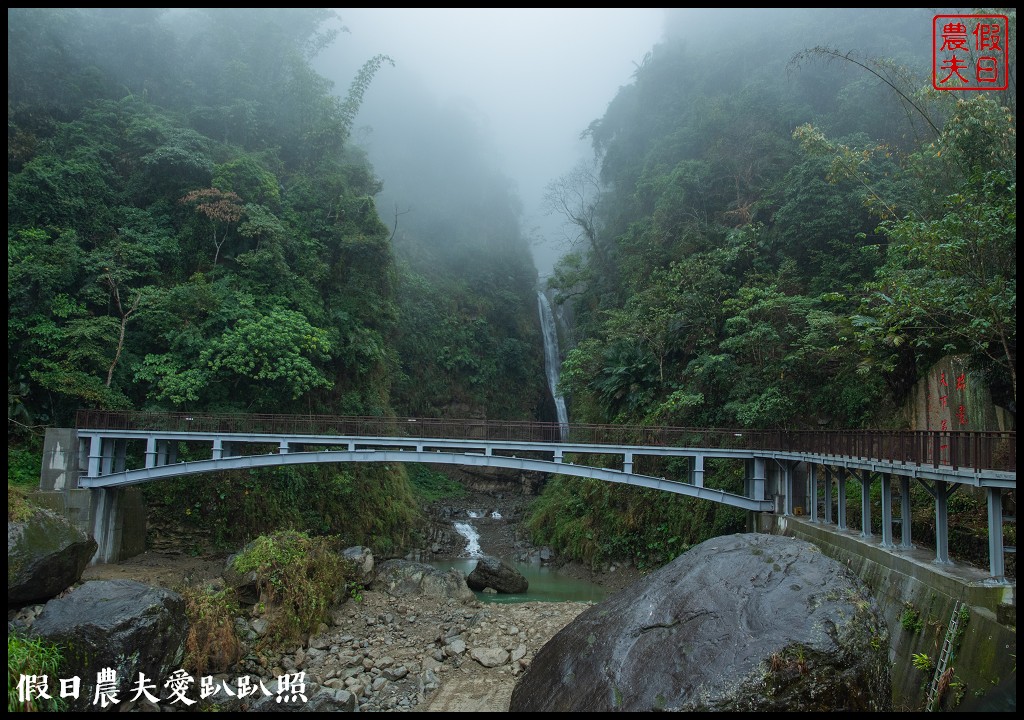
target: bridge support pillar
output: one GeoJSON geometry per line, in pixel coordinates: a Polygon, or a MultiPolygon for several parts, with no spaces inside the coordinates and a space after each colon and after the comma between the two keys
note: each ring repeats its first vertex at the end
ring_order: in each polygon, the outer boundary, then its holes
{"type": "Polygon", "coordinates": [[[163,466],[176,462],[177,448],[177,443],[167,440],[157,440],[157,466],[163,466]]]}
{"type": "Polygon", "coordinates": [[[893,519],[892,512],[892,477],[890,473],[881,473],[881,546],[884,548],[894,548],[892,524],[893,519]]]}
{"type": "Polygon", "coordinates": [[[110,440],[101,441],[101,448],[100,473],[103,475],[111,474],[114,470],[115,462],[115,449],[116,441],[110,440]]]}
{"type": "Polygon", "coordinates": [[[808,501],[811,523],[819,523],[818,499],[817,465],[813,463],[809,463],[807,471],[808,501]]]}
{"type": "Polygon", "coordinates": [[[157,442],[155,437],[151,436],[147,438],[147,443],[145,457],[145,468],[152,468],[156,466],[157,460],[157,442]]]}
{"type": "Polygon", "coordinates": [[[560,448],[553,451],[553,462],[558,463],[563,463],[563,452],[560,448]]]}
{"type": "Polygon", "coordinates": [[[833,474],[831,467],[825,465],[824,470],[825,481],[824,486],[824,522],[829,525],[833,524],[832,488],[833,474]]]}
{"type": "Polygon", "coordinates": [[[211,459],[215,460],[219,460],[224,456],[223,445],[223,441],[219,438],[213,440],[212,454],[211,459]]]}
{"type": "Polygon", "coordinates": [[[1004,556],[1005,550],[1003,538],[1003,526],[1004,520],[1003,511],[1002,488],[986,488],[988,516],[988,526],[990,574],[993,578],[1003,579],[1005,575],[1004,556]]]}
{"type": "Polygon", "coordinates": [[[693,472],[693,484],[697,487],[704,487],[704,476],[705,472],[704,467],[704,456],[699,454],[694,457],[693,472]]]}
{"type": "Polygon", "coordinates": [[[285,440],[281,440],[279,446],[279,453],[283,455],[289,453],[289,442],[285,440]]]}
{"type": "Polygon", "coordinates": [[[88,456],[87,475],[90,477],[97,477],[101,474],[102,448],[102,438],[95,436],[91,438],[88,456]]]}
{"type": "Polygon", "coordinates": [[[871,504],[870,489],[872,480],[870,471],[862,469],[860,478],[861,488],[861,537],[868,538],[872,537],[871,524],[871,504]]]}
{"type": "Polygon", "coordinates": [[[900,549],[905,550],[910,550],[914,545],[910,537],[911,525],[910,494],[910,478],[901,475],[900,480],[900,549]]]}
{"type": "Polygon", "coordinates": [[[754,457],[753,462],[752,493],[751,497],[756,500],[766,500],[766,460],[763,458],[754,457]]]}
{"type": "Polygon", "coordinates": [[[836,520],[838,530],[847,530],[847,516],[846,485],[847,477],[844,470],[840,470],[837,474],[837,493],[836,497],[837,511],[837,516],[836,520]]]}
{"type": "Polygon", "coordinates": [[[632,473],[633,469],[633,454],[628,452],[624,454],[623,472],[628,473],[632,473]]]}
{"type": "Polygon", "coordinates": [[[787,516],[793,515],[794,477],[794,463],[790,461],[784,461],[783,470],[783,491],[784,495],[783,506],[783,514],[787,516]]]}
{"type": "Polygon", "coordinates": [[[936,520],[936,557],[935,562],[941,564],[951,564],[948,552],[948,508],[949,484],[940,480],[936,480],[934,486],[934,492],[936,520]]]}

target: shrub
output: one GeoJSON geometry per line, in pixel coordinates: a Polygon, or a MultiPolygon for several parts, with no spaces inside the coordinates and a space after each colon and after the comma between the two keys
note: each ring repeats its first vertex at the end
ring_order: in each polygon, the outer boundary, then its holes
{"type": "Polygon", "coordinates": [[[924,623],[919,612],[908,602],[904,604],[904,609],[900,616],[899,621],[904,630],[914,633],[920,632],[923,628],[924,623]]]}
{"type": "Polygon", "coordinates": [[[40,480],[40,469],[42,462],[42,448],[36,448],[20,446],[14,446],[8,445],[8,480],[10,484],[31,489],[38,489],[40,480]]]}
{"type": "Polygon", "coordinates": [[[915,668],[926,673],[931,673],[935,667],[935,661],[925,653],[912,653],[912,663],[915,668]]]}
{"type": "Polygon", "coordinates": [[[65,703],[58,696],[59,674],[62,661],[62,654],[59,647],[39,639],[27,638],[15,633],[8,632],[8,712],[35,711],[63,711],[65,703]],[[27,675],[46,676],[48,687],[46,691],[52,698],[48,700],[31,694],[23,701],[19,695],[19,684],[22,677],[27,675]]]}
{"type": "Polygon", "coordinates": [[[235,629],[235,618],[241,612],[233,591],[229,589],[216,591],[208,587],[183,587],[178,590],[185,600],[189,628],[185,647],[184,668],[197,676],[227,671],[241,656],[241,644],[235,629]]]}
{"type": "Polygon", "coordinates": [[[310,537],[302,532],[286,530],[258,537],[234,559],[234,568],[241,573],[255,571],[260,597],[254,612],[262,614],[268,623],[267,631],[261,640],[265,643],[279,643],[295,640],[314,631],[318,624],[324,621],[332,604],[343,600],[345,591],[355,576],[355,567],[335,550],[336,539],[332,536],[310,537]]]}

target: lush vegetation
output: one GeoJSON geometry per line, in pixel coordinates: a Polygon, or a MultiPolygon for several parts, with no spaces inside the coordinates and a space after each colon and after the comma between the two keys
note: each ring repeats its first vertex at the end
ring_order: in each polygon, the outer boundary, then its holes
{"type": "Polygon", "coordinates": [[[528,526],[538,542],[550,544],[596,571],[612,561],[628,559],[643,571],[657,568],[708,538],[745,530],[746,514],[740,510],[718,507],[715,503],[699,502],[653,490],[646,490],[563,476],[553,476],[546,485],[543,494],[533,506],[528,526]]]}
{"type": "Polygon", "coordinates": [[[23,522],[33,515],[34,511],[34,507],[28,499],[26,490],[22,487],[8,483],[8,518],[9,522],[23,522]]]}
{"type": "MultiPolygon", "coordinates": [[[[730,67],[761,66],[744,74],[707,72],[721,56],[697,56],[682,38],[658,45],[589,131],[599,163],[585,204],[569,218],[587,230],[587,243],[563,262],[554,286],[573,307],[580,341],[567,360],[564,380],[577,419],[722,427],[856,427],[887,424],[910,385],[942,354],[962,351],[990,376],[1002,406],[1015,401],[1015,121],[1011,96],[929,92],[923,66],[897,68],[894,60],[869,60],[869,69],[893,68],[887,85],[847,58],[823,48],[801,53],[795,37],[772,27],[736,40],[730,67]]],[[[857,11],[792,12],[800,38],[840,41],[862,36],[869,19],[857,11]]],[[[886,25],[894,50],[913,38],[917,14],[889,13],[886,25]]],[[[556,197],[583,186],[580,174],[570,174],[551,187],[556,197]]]]}
{"type": "MultiPolygon", "coordinates": [[[[930,13],[884,10],[884,36],[872,31],[880,15],[856,10],[790,10],[765,23],[740,10],[714,12],[715,27],[731,28],[711,46],[693,33],[695,15],[682,14],[675,34],[654,48],[588,131],[596,157],[549,185],[549,201],[578,232],[578,246],[561,261],[551,284],[575,317],[575,344],[564,363],[562,381],[573,421],[704,427],[843,428],[900,426],[899,411],[913,385],[942,355],[966,355],[999,406],[1015,409],[1016,219],[1015,94],[932,91],[928,56],[907,52],[930,38],[930,13]]],[[[652,500],[643,493],[576,481],[551,483],[532,521],[537,540],[564,543],[575,555],[590,560],[607,556],[619,530],[631,529],[623,551],[642,558],[658,519],[634,526],[652,500]],[[592,508],[612,509],[595,533],[575,508],[582,496],[592,508]]]]}
{"type": "MultiPolygon", "coordinates": [[[[331,10],[9,8],[8,374],[9,458],[14,478],[29,485],[43,427],[70,425],[78,408],[550,419],[536,315],[536,274],[522,230],[518,200],[464,116],[422,105],[423,131],[394,148],[388,188],[352,137],[365,92],[393,64],[386,54],[368,58],[341,93],[310,64],[322,49],[342,40],[340,20],[331,10]]],[[[894,426],[910,389],[938,358],[955,352],[968,358],[1000,407],[1016,408],[1015,93],[932,91],[928,55],[914,52],[932,28],[926,11],[791,10],[766,17],[745,10],[721,11],[705,22],[730,29],[710,45],[694,15],[681,15],[586,132],[595,156],[550,184],[548,199],[579,238],[549,282],[574,323],[561,379],[573,422],[764,428],[894,426]]],[[[221,549],[279,529],[337,535],[389,555],[415,539],[419,501],[450,490],[433,473],[414,468],[415,492],[400,466],[354,465],[227,473],[203,483],[165,481],[145,488],[156,518],[194,525],[221,549]]],[[[651,567],[710,534],[739,529],[735,512],[626,488],[556,477],[530,520],[533,535],[595,565],[621,555],[651,567]]],[[[707,483],[729,488],[737,468],[709,468],[707,483]]],[[[686,470],[658,460],[647,471],[661,475],[686,470]]]]}
{"type": "Polygon", "coordinates": [[[21,634],[8,632],[8,712],[59,711],[63,710],[66,704],[55,691],[60,677],[62,654],[60,648],[41,639],[26,637],[21,634]],[[19,684],[24,676],[35,676],[41,680],[45,679],[47,683],[46,691],[50,699],[37,696],[36,687],[27,693],[25,701],[21,699],[22,694],[19,690],[19,684]]]}
{"type": "MultiPolygon", "coordinates": [[[[242,575],[254,577],[258,600],[250,613],[265,622],[265,630],[256,639],[253,649],[278,648],[312,634],[324,622],[331,607],[351,597],[357,598],[362,588],[356,578],[353,565],[340,554],[339,537],[324,535],[313,537],[303,532],[277,531],[256,538],[232,559],[233,569],[242,575]]],[[[185,644],[184,668],[196,676],[225,672],[239,660],[244,648],[235,622],[243,614],[235,587],[216,589],[209,586],[192,586],[186,584],[176,589],[185,599],[189,630],[185,644]]]]}
{"type": "Polygon", "coordinates": [[[336,535],[349,545],[366,545],[383,557],[389,557],[416,543],[421,520],[418,501],[409,483],[403,466],[369,464],[365,467],[316,465],[304,467],[286,466],[259,471],[236,471],[212,474],[200,482],[157,482],[144,485],[143,490],[149,508],[151,524],[182,528],[198,537],[195,545],[184,549],[197,553],[234,549],[258,536],[284,529],[303,530],[315,534],[336,535]]]}
{"type": "Polygon", "coordinates": [[[467,492],[465,487],[450,476],[430,466],[421,464],[408,464],[407,469],[410,482],[418,499],[427,503],[443,499],[455,499],[465,496],[467,492]]]}
{"type": "MultiPolygon", "coordinates": [[[[388,56],[369,57],[341,94],[310,65],[320,51],[343,37],[339,17],[327,9],[161,9],[19,8],[9,10],[8,374],[9,456],[15,469],[27,466],[46,426],[69,426],[78,408],[367,415],[407,414],[531,418],[544,390],[533,296],[536,273],[518,225],[518,201],[498,177],[475,183],[480,198],[462,197],[474,212],[439,223],[435,217],[383,222],[375,202],[384,185],[350,136],[366,89],[393,64],[388,56]],[[503,392],[514,381],[524,392],[503,392]]],[[[171,480],[145,490],[157,514],[205,525],[215,545],[224,547],[283,526],[339,534],[386,554],[402,548],[418,525],[417,506],[401,467],[348,466],[342,471],[317,468],[230,474],[199,484],[171,480]]]]}
{"type": "Polygon", "coordinates": [[[314,631],[326,618],[332,605],[344,599],[355,576],[353,566],[339,552],[338,539],[327,536],[311,537],[303,532],[282,531],[258,537],[234,558],[234,568],[241,573],[255,572],[260,599],[255,611],[269,622],[261,641],[277,648],[286,640],[295,640],[314,631]]]}

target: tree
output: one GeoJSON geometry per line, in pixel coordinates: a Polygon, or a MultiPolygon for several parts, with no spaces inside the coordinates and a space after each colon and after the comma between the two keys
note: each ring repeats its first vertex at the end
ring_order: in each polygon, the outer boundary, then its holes
{"type": "Polygon", "coordinates": [[[216,267],[222,247],[226,241],[233,224],[238,222],[244,217],[245,211],[240,197],[232,191],[224,191],[214,188],[210,188],[191,192],[179,199],[179,204],[192,205],[198,213],[210,220],[212,228],[211,233],[212,241],[215,248],[215,253],[213,264],[216,267]],[[223,232],[218,236],[218,229],[223,227],[223,232]]]}
{"type": "Polygon", "coordinates": [[[603,265],[607,265],[607,253],[603,243],[601,222],[598,207],[601,194],[601,186],[595,162],[580,161],[572,170],[556,180],[548,184],[543,199],[544,206],[549,214],[558,213],[565,217],[569,226],[575,226],[575,232],[567,232],[567,238],[571,246],[577,245],[581,240],[585,240],[589,248],[603,265]]]}
{"type": "Polygon", "coordinates": [[[915,212],[884,221],[881,228],[890,238],[886,262],[868,288],[859,322],[867,348],[891,367],[895,349],[906,343],[921,351],[936,353],[967,352],[994,365],[1009,382],[1012,398],[1016,399],[1016,186],[1015,119],[990,98],[980,95],[957,101],[955,109],[936,142],[918,150],[907,165],[931,190],[915,212]],[[936,187],[945,188],[938,201],[934,199],[936,187]]]}

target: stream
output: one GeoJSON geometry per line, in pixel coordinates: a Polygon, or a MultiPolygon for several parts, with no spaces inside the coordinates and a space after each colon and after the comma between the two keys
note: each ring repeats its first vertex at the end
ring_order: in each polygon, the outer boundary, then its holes
{"type": "MultiPolygon", "coordinates": [[[[478,600],[488,603],[552,602],[585,601],[599,602],[607,597],[608,591],[600,586],[588,581],[562,574],[555,569],[539,561],[524,562],[501,558],[507,564],[513,567],[527,579],[529,586],[525,594],[499,594],[476,592],[478,600]]],[[[465,548],[458,558],[432,561],[426,564],[445,570],[455,568],[467,576],[475,569],[478,558],[488,553],[481,548],[479,531],[472,522],[486,517],[482,511],[467,510],[467,518],[454,523],[455,531],[465,539],[465,548]]],[[[493,520],[501,520],[500,514],[495,511],[486,516],[493,520]]]]}

